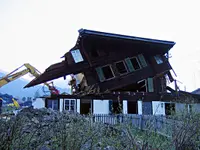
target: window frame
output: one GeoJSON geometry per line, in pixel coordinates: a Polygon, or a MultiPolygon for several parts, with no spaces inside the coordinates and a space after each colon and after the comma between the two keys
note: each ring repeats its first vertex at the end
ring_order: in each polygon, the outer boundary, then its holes
{"type": "MultiPolygon", "coordinates": [[[[140,64],[140,61],[138,60],[137,56],[129,57],[130,61],[131,61],[131,59],[136,58],[137,63],[138,63],[140,68],[139,69],[135,69],[134,65],[132,64],[133,67],[135,72],[136,71],[142,69],[141,64],[140,64]]],[[[131,63],[132,63],[132,62],[131,63]]]]}
{"type": "Polygon", "coordinates": [[[147,84],[147,79],[143,79],[137,82],[138,85],[139,83],[145,81],[145,86],[144,84],[146,91],[144,92],[148,92],[148,86],[147,88],[148,84],[147,86],[148,82],[147,84]]]}
{"type": "Polygon", "coordinates": [[[80,50],[81,49],[74,49],[70,51],[70,52],[75,63],[79,63],[84,61],[83,55],[82,54],[80,50]],[[73,53],[74,52],[76,53],[73,53]],[[77,56],[79,57],[76,57],[77,56]]]}
{"type": "Polygon", "coordinates": [[[57,99],[47,99],[47,108],[49,108],[53,110],[60,110],[59,109],[59,100],[57,99]],[[55,109],[54,108],[57,104],[57,108],[55,109]],[[50,103],[51,107],[49,107],[49,105],[50,103]],[[56,103],[56,104],[55,105],[55,103],[56,103]]]}
{"type": "MultiPolygon", "coordinates": [[[[112,68],[112,65],[110,63],[109,65],[105,65],[100,67],[103,73],[104,77],[104,81],[107,81],[115,78],[116,77],[114,72],[112,68]],[[106,79],[102,68],[105,67],[106,67],[109,66],[113,75],[113,77],[108,79],[106,79]]],[[[103,82],[103,81],[102,80],[102,82],[103,82]]]]}
{"type": "Polygon", "coordinates": [[[155,60],[157,64],[163,64],[164,62],[161,56],[159,55],[155,55],[154,57],[154,61],[155,60]]]}
{"type": "Polygon", "coordinates": [[[74,99],[64,99],[64,110],[66,111],[72,112],[76,112],[77,110],[76,106],[77,106],[76,100],[74,99]],[[68,104],[69,109],[67,111],[66,107],[66,101],[69,101],[69,106],[68,104]],[[74,106],[74,110],[71,110],[72,103],[70,102],[74,101],[74,105],[72,106],[74,106]]]}
{"type": "Polygon", "coordinates": [[[118,74],[119,72],[119,76],[120,75],[124,75],[129,73],[129,70],[127,66],[125,61],[124,60],[120,60],[120,61],[118,61],[114,63],[117,71],[118,74]],[[126,73],[122,73],[122,74],[118,71],[118,69],[116,65],[118,63],[119,63],[122,62],[124,64],[126,71],[126,73]]]}

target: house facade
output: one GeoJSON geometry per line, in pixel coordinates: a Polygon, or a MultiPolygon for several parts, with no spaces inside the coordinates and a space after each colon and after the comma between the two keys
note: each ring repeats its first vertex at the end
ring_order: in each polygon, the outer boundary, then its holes
{"type": "Polygon", "coordinates": [[[175,109],[174,105],[170,102],[181,98],[190,93],[182,93],[182,91],[178,91],[175,85],[175,91],[167,86],[167,84],[175,81],[172,74],[173,70],[169,62],[169,51],[175,44],[175,42],[136,37],[109,33],[89,30],[81,29],[75,45],[72,49],[63,56],[64,60],[62,62],[52,65],[39,77],[30,82],[26,87],[30,87],[42,83],[61,77],[65,79],[67,75],[71,75],[74,77],[70,82],[72,89],[72,93],[68,95],[53,95],[50,97],[45,97],[44,106],[62,110],[76,111],[82,114],[95,113],[100,113],[104,114],[117,113],[140,114],[166,114],[170,108],[175,109]]]}

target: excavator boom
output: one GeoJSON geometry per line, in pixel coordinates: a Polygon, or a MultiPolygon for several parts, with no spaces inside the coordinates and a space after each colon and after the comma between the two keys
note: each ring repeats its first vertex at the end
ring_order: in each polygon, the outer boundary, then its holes
{"type": "MultiPolygon", "coordinates": [[[[0,88],[5,85],[12,81],[13,81],[27,74],[28,73],[32,74],[33,76],[37,78],[38,77],[39,77],[41,73],[34,67],[28,63],[25,63],[25,64],[18,68],[13,71],[5,76],[1,78],[0,79],[0,88]],[[19,69],[23,67],[24,66],[28,69],[25,69],[16,73],[15,72],[19,70],[19,69]]],[[[52,86],[48,83],[45,82],[44,84],[47,86],[51,93],[51,94],[56,95],[60,94],[59,93],[59,92],[52,84],[52,86]]]]}
{"type": "Polygon", "coordinates": [[[29,72],[29,70],[27,69],[24,70],[14,74],[8,75],[4,77],[0,78],[0,87],[1,87],[9,83],[10,82],[15,80],[21,77],[29,72]]]}

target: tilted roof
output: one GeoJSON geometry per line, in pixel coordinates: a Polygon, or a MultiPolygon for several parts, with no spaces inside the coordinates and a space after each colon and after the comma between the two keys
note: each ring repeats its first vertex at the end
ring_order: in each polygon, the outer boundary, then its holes
{"type": "MultiPolygon", "coordinates": [[[[55,64],[54,64],[47,68],[43,74],[37,78],[33,80],[27,85],[26,84],[25,88],[40,84],[45,82],[50,81],[57,78],[62,77],[69,74],[74,74],[82,72],[84,69],[88,69],[89,67],[88,63],[84,62],[72,64],[68,64],[66,60],[65,61],[55,64]]],[[[151,43],[155,44],[164,45],[165,47],[165,52],[172,48],[175,44],[175,42],[169,41],[160,40],[145,38],[138,37],[125,35],[116,34],[103,32],[96,31],[84,29],[80,29],[79,32],[79,36],[75,45],[74,47],[75,49],[77,44],[78,45],[81,38],[85,36],[96,36],[102,38],[108,38],[124,40],[136,41],[140,41],[146,43],[151,43]]]]}

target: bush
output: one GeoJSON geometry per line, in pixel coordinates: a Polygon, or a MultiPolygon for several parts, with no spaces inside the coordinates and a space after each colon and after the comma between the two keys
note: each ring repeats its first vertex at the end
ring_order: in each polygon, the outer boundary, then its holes
{"type": "Polygon", "coordinates": [[[167,130],[173,130],[173,134],[171,138],[152,131],[150,125],[148,130],[141,130],[135,127],[130,123],[123,123],[112,125],[94,122],[92,116],[85,117],[78,114],[74,114],[66,112],[62,113],[48,109],[41,109],[25,108],[16,115],[7,120],[3,119],[0,120],[0,149],[7,150],[48,150],[85,150],[92,149],[123,150],[135,150],[140,149],[145,150],[154,149],[175,149],[179,150],[190,149],[198,149],[199,143],[199,114],[183,113],[175,115],[171,118],[171,127],[167,130]]]}

